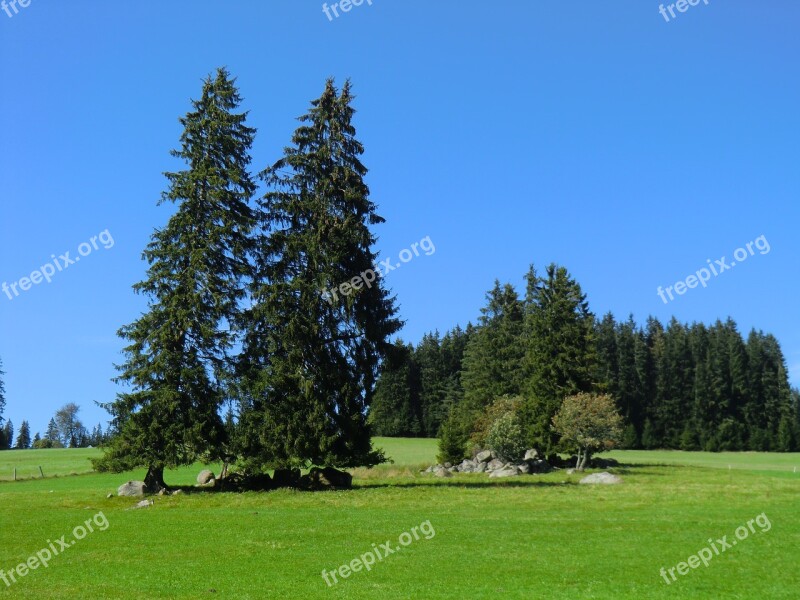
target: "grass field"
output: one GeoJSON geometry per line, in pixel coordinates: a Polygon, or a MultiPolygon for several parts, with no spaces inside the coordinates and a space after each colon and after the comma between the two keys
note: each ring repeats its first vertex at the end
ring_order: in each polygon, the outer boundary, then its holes
{"type": "MultiPolygon", "coordinates": [[[[396,463],[355,472],[354,491],[313,493],[288,491],[235,494],[202,492],[158,498],[150,509],[130,510],[136,500],[105,496],[127,479],[142,478],[143,472],[117,475],[93,474],[0,483],[0,568],[7,572],[62,536],[72,541],[74,529],[102,511],[109,526],[90,534],[8,587],[0,580],[0,594],[12,598],[477,598],[797,598],[800,581],[796,563],[800,537],[800,474],[791,473],[796,455],[617,452],[612,454],[627,465],[615,470],[625,479],[621,486],[577,486],[578,477],[559,472],[498,482],[483,475],[460,475],[442,481],[419,473],[419,466],[433,461],[437,449],[433,440],[381,440],[376,441],[396,463]],[[708,545],[708,538],[735,540],[734,530],[764,512],[771,526],[763,534],[759,528],[723,553],[667,585],[659,574],[660,567],[671,568],[708,545]],[[435,535],[413,541],[374,565],[369,572],[362,570],[329,587],[320,572],[334,570],[389,540],[396,547],[401,535],[428,520],[435,535]]],[[[50,450],[0,452],[0,474],[24,464],[61,476],[89,469],[88,458],[98,451],[50,450]]],[[[168,483],[191,484],[200,466],[169,472],[168,483]]]]}

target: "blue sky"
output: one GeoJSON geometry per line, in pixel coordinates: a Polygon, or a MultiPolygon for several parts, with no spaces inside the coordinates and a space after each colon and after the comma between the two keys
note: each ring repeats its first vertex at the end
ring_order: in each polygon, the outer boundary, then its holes
{"type": "Polygon", "coordinates": [[[380,252],[387,258],[429,235],[437,252],[419,256],[385,277],[399,301],[404,339],[417,341],[424,332],[474,321],[495,278],[520,286],[529,264],[563,263],[584,287],[594,313],[707,322],[731,316],[745,334],[753,327],[774,333],[782,344],[795,386],[800,383],[800,332],[797,305],[800,275],[798,134],[800,130],[800,38],[796,34],[800,5],[794,1],[709,0],[665,22],[655,1],[582,2],[372,0],[329,21],[320,2],[304,0],[220,2],[106,2],[34,0],[10,18],[0,11],[0,212],[0,282],[14,283],[68,250],[73,260],[81,245],[86,257],[12,299],[0,293],[0,353],[6,373],[7,417],[41,431],[56,408],[70,400],[79,403],[87,426],[107,418],[94,402],[114,399],[113,364],[122,360],[116,330],[137,317],[146,304],[130,290],[147,269],[139,257],[154,227],[164,224],[173,208],[155,206],[166,183],[162,173],[182,166],[168,155],[180,136],[179,120],[199,93],[203,77],[222,65],[235,74],[257,136],[253,152],[255,170],[275,161],[311,100],[321,93],[326,77],[352,78],[371,192],[387,222],[378,228],[380,252]],[[702,268],[763,235],[771,247],[665,304],[656,293],[702,268]],[[91,238],[108,229],[109,248],[91,238]]]}

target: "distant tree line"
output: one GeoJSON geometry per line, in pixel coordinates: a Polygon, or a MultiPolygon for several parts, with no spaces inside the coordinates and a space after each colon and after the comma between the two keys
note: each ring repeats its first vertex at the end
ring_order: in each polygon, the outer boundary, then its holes
{"type": "Polygon", "coordinates": [[[15,429],[12,421],[4,419],[3,415],[5,407],[5,391],[2,367],[2,360],[0,360],[0,450],[39,448],[61,448],[66,447],[79,448],[92,446],[97,448],[107,442],[110,436],[110,431],[104,432],[100,424],[90,431],[86,429],[77,417],[79,406],[74,403],[69,403],[60,408],[51,419],[43,438],[38,432],[31,439],[31,429],[27,420],[23,420],[15,438],[15,429]]]}
{"type": "Polygon", "coordinates": [[[776,337],[754,330],[744,339],[731,319],[710,324],[681,324],[673,318],[666,326],[651,316],[642,327],[631,318],[618,322],[611,313],[598,320],[590,311],[580,287],[562,266],[551,265],[540,278],[531,267],[523,299],[510,284],[495,283],[476,326],[458,327],[441,337],[438,332],[425,335],[417,347],[398,341],[382,366],[369,419],[377,435],[441,437],[442,456],[455,461],[469,452],[479,418],[498,397],[521,397],[519,412],[529,446],[548,453],[559,449],[551,421],[565,396],[582,392],[609,393],[624,421],[623,447],[719,451],[726,450],[790,451],[800,450],[800,391],[790,388],[785,360],[776,337]]]}

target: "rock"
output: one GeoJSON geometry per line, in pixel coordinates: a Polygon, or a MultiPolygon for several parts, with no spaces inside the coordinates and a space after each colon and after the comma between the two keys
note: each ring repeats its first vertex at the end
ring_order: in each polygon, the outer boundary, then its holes
{"type": "Polygon", "coordinates": [[[437,466],[437,467],[433,472],[434,476],[439,477],[452,477],[452,473],[447,469],[442,466],[437,466]]]}
{"type": "Polygon", "coordinates": [[[480,462],[476,467],[474,472],[479,473],[481,473],[486,472],[487,468],[487,463],[485,462],[480,462]]]}
{"type": "Polygon", "coordinates": [[[183,494],[183,490],[179,489],[177,489],[170,494],[173,495],[178,495],[183,494]]]}
{"type": "Polygon", "coordinates": [[[110,499],[114,497],[115,496],[111,493],[110,493],[105,497],[108,499],[110,499]]]}
{"type": "Polygon", "coordinates": [[[605,472],[593,473],[581,479],[579,483],[582,484],[615,484],[622,483],[622,479],[618,476],[605,472]]]}
{"type": "Polygon", "coordinates": [[[137,509],[146,508],[151,506],[155,503],[154,502],[153,500],[142,500],[133,507],[131,508],[133,509],[137,509]]]}
{"type": "Polygon", "coordinates": [[[275,469],[272,481],[275,487],[294,487],[299,483],[300,477],[300,469],[275,469]]]}
{"type": "Polygon", "coordinates": [[[431,465],[426,469],[422,472],[429,473],[433,472],[435,465],[431,465]]]}
{"type": "Polygon", "coordinates": [[[520,474],[529,474],[530,472],[530,466],[526,463],[522,463],[518,465],[516,465],[516,469],[518,470],[520,474]]]}
{"type": "Polygon", "coordinates": [[[487,466],[486,470],[488,471],[492,471],[502,469],[504,465],[504,463],[498,459],[495,458],[488,463],[487,466]]]}
{"type": "Polygon", "coordinates": [[[566,474],[570,475],[575,473],[575,469],[574,468],[570,468],[565,471],[566,474]]]}
{"type": "Polygon", "coordinates": [[[530,460],[537,459],[538,457],[538,452],[534,449],[530,449],[528,450],[527,450],[524,456],[523,460],[530,460]]]}
{"type": "Polygon", "coordinates": [[[452,467],[452,464],[449,462],[444,463],[444,468],[448,469],[452,467]]]}
{"type": "Polygon", "coordinates": [[[140,496],[144,496],[146,492],[146,487],[144,482],[140,481],[129,481],[119,487],[117,492],[118,496],[133,497],[140,496]]]}
{"type": "Polygon", "coordinates": [[[475,460],[477,463],[486,462],[490,461],[493,458],[491,450],[485,450],[480,452],[475,456],[475,460]]]}
{"type": "Polygon", "coordinates": [[[519,471],[515,468],[503,468],[491,472],[489,476],[491,478],[503,478],[508,477],[519,476],[519,471]]]}
{"type": "Polygon", "coordinates": [[[474,472],[475,468],[476,468],[478,464],[473,461],[465,459],[458,467],[459,472],[469,473],[474,472]]]}
{"type": "Polygon", "coordinates": [[[206,469],[200,472],[197,477],[197,483],[201,485],[208,484],[212,480],[217,479],[212,471],[206,469]]]}
{"type": "Polygon", "coordinates": [[[163,488],[161,489],[160,489],[157,495],[160,496],[170,495],[167,489],[163,488]]]}
{"type": "Polygon", "coordinates": [[[327,489],[333,490],[352,489],[352,474],[329,467],[321,468],[313,467],[306,477],[309,483],[310,489],[320,490],[327,489]]]}

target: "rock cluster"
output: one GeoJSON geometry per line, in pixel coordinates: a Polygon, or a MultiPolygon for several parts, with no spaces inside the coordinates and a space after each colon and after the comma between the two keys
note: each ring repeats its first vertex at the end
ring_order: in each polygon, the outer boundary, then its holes
{"type": "Polygon", "coordinates": [[[475,458],[463,460],[459,465],[453,465],[448,463],[433,465],[422,471],[438,477],[451,477],[453,473],[488,473],[490,478],[499,478],[512,477],[527,474],[535,474],[548,472],[553,469],[545,459],[539,459],[535,450],[528,450],[521,462],[506,462],[499,459],[490,449],[476,454],[475,458]]]}

